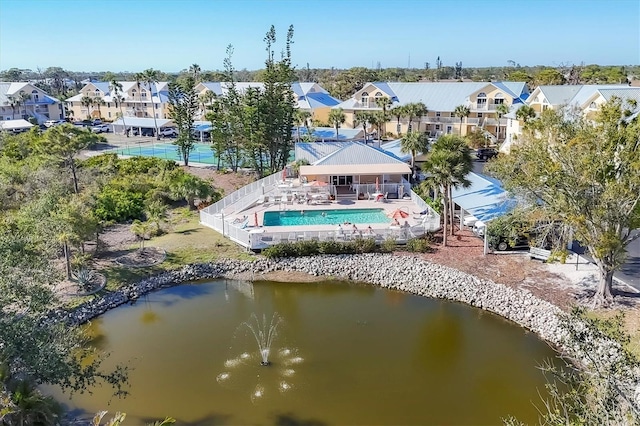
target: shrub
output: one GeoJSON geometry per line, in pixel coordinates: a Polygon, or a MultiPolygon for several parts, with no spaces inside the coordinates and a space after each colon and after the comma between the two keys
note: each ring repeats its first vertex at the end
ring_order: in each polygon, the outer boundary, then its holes
{"type": "Polygon", "coordinates": [[[353,245],[356,253],[371,253],[377,251],[377,246],[375,240],[372,238],[359,238],[353,241],[353,245]]]}
{"type": "Polygon", "coordinates": [[[318,243],[319,253],[324,254],[339,254],[343,252],[343,247],[344,243],[330,240],[331,241],[322,241],[318,243]]]}
{"type": "Polygon", "coordinates": [[[406,246],[407,250],[411,252],[418,253],[425,253],[431,250],[431,243],[428,239],[419,237],[420,238],[414,238],[407,241],[406,246]]]}
{"type": "Polygon", "coordinates": [[[300,241],[293,244],[295,248],[297,256],[311,256],[319,253],[318,242],[313,240],[300,241]]]}
{"type": "Polygon", "coordinates": [[[106,221],[121,222],[141,218],[144,211],[144,195],[129,189],[107,186],[98,194],[95,209],[95,214],[98,219],[106,221]]]}
{"type": "Polygon", "coordinates": [[[397,245],[396,240],[392,237],[388,237],[381,243],[380,247],[380,251],[384,253],[390,253],[394,251],[396,249],[397,245]]]}
{"type": "Polygon", "coordinates": [[[274,258],[291,257],[296,255],[296,249],[293,243],[286,242],[282,242],[271,246],[261,251],[265,257],[270,258],[274,258]]]}

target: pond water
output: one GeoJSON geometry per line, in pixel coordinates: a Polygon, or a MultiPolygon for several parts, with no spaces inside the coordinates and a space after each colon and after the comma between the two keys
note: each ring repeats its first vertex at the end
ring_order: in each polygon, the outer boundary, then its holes
{"type": "Polygon", "coordinates": [[[97,388],[92,395],[75,395],[71,401],[53,390],[48,390],[79,412],[93,413],[102,410],[127,412],[127,425],[135,425],[170,416],[179,419],[179,424],[200,425],[233,424],[270,425],[274,424],[349,425],[501,424],[501,419],[511,414],[530,424],[538,420],[535,406],[544,392],[544,377],[537,368],[544,360],[555,357],[555,352],[533,334],[497,316],[460,304],[424,298],[356,283],[283,283],[220,280],[184,285],[152,293],[133,305],[120,307],[91,322],[90,328],[97,346],[112,353],[108,363],[125,362],[132,366],[130,396],[125,399],[112,399],[108,388],[97,388]],[[260,366],[259,347],[251,329],[259,336],[261,320],[266,319],[265,333],[273,319],[281,319],[269,356],[270,366],[260,366]]]}

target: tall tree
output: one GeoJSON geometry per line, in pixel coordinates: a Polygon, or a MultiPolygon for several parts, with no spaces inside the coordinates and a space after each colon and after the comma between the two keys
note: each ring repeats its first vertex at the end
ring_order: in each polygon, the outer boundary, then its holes
{"type": "Polygon", "coordinates": [[[177,83],[172,82],[169,86],[169,114],[176,125],[178,131],[178,135],[174,142],[184,162],[185,166],[189,166],[189,160],[190,154],[195,147],[195,140],[193,134],[195,117],[197,113],[199,103],[197,94],[195,90],[195,80],[190,76],[177,83]]]}
{"type": "Polygon", "coordinates": [[[31,99],[31,94],[27,93],[23,91],[20,91],[17,96],[18,103],[23,105],[25,116],[27,116],[28,115],[27,110],[27,104],[31,99]]]}
{"type": "Polygon", "coordinates": [[[296,109],[294,113],[294,119],[296,124],[297,138],[298,143],[301,140],[299,127],[303,126],[307,129],[307,134],[309,134],[309,127],[308,120],[312,117],[312,113],[309,111],[301,109],[296,109]]]}
{"type": "Polygon", "coordinates": [[[198,84],[201,80],[201,67],[197,64],[193,63],[189,68],[189,72],[191,75],[196,84],[198,84]]]}
{"type": "Polygon", "coordinates": [[[401,127],[400,122],[401,118],[405,116],[406,114],[406,109],[404,105],[403,106],[397,105],[390,110],[390,113],[396,118],[397,122],[396,130],[399,137],[400,135],[401,137],[401,127]]]}
{"type": "Polygon", "coordinates": [[[466,121],[466,119],[470,114],[470,108],[464,105],[459,105],[455,107],[454,114],[456,117],[460,118],[460,135],[462,135],[462,129],[463,117],[466,121]]]}
{"type": "Polygon", "coordinates": [[[629,108],[616,98],[603,106],[592,122],[580,117],[572,117],[562,111],[546,110],[528,132],[523,133],[518,145],[513,147],[509,155],[500,157],[488,168],[504,182],[506,188],[531,199],[548,213],[549,217],[559,218],[574,229],[576,237],[582,244],[587,246],[600,272],[599,284],[593,300],[595,305],[608,305],[612,300],[612,282],[614,272],[624,263],[627,245],[640,236],[632,231],[640,226],[640,128],[637,115],[632,121],[629,117],[629,108]]]}
{"type": "Polygon", "coordinates": [[[421,117],[425,116],[428,112],[427,106],[423,103],[419,102],[417,103],[410,103],[405,106],[405,113],[408,118],[408,128],[412,130],[409,131],[413,131],[412,126],[413,120],[416,119],[418,120],[418,132],[419,128],[421,117]]]}
{"type": "MultiPolygon", "coordinates": [[[[444,209],[443,214],[444,221],[443,226],[443,246],[447,246],[447,230],[450,220],[450,209],[452,192],[452,188],[463,187],[469,186],[470,183],[466,176],[472,169],[473,162],[471,156],[470,150],[465,141],[457,135],[442,135],[433,145],[427,157],[425,168],[428,174],[427,179],[421,184],[425,186],[424,192],[428,194],[428,186],[438,188],[443,198],[443,205],[444,209]]],[[[450,232],[453,236],[453,225],[450,232]]]]}
{"type": "Polygon", "coordinates": [[[80,101],[81,105],[87,108],[87,119],[91,119],[91,108],[94,104],[94,99],[91,97],[86,95],[82,97],[80,101]]]}
{"type": "Polygon", "coordinates": [[[356,111],[355,114],[354,127],[361,125],[363,129],[364,138],[365,144],[367,140],[367,126],[371,123],[372,119],[372,115],[370,111],[356,111]]]}
{"type": "Polygon", "coordinates": [[[496,108],[496,140],[499,140],[500,136],[500,121],[503,116],[509,113],[509,106],[503,103],[504,104],[499,104],[496,108]]]}
{"type": "Polygon", "coordinates": [[[328,116],[328,120],[331,125],[335,128],[336,132],[336,140],[339,140],[339,129],[341,125],[345,123],[346,117],[341,107],[336,109],[331,109],[328,116]]]}
{"type": "Polygon", "coordinates": [[[78,193],[79,189],[77,173],[77,163],[76,156],[80,151],[97,142],[104,139],[103,137],[69,124],[63,124],[63,125],[52,127],[45,133],[43,138],[38,141],[36,148],[41,154],[50,158],[65,168],[68,168],[72,176],[74,193],[78,193]]]}
{"type": "Polygon", "coordinates": [[[20,106],[20,101],[16,97],[11,95],[7,95],[7,99],[6,104],[7,105],[11,108],[12,112],[12,119],[15,119],[15,109],[20,106]]]}
{"type": "Polygon", "coordinates": [[[150,101],[152,104],[155,132],[156,139],[159,140],[160,136],[157,121],[156,104],[153,98],[155,88],[158,101],[160,98],[160,94],[157,86],[159,79],[160,72],[151,68],[144,71],[142,76],[143,78],[143,82],[148,86],[150,101]]]}
{"type": "Polygon", "coordinates": [[[110,81],[110,90],[112,94],[112,99],[119,109],[120,113],[120,117],[122,121],[123,125],[123,131],[127,138],[129,136],[129,132],[126,126],[124,113],[123,112],[122,105],[125,99],[122,93],[123,87],[121,83],[114,79],[110,81]]]}
{"type": "Polygon", "coordinates": [[[415,156],[419,153],[426,153],[428,149],[428,140],[424,133],[416,132],[410,132],[402,136],[400,143],[401,152],[411,154],[411,164],[412,174],[415,174],[415,156]]]}
{"type": "Polygon", "coordinates": [[[536,113],[534,109],[530,106],[528,105],[523,105],[516,111],[515,115],[517,119],[522,120],[525,124],[526,125],[530,122],[536,118],[536,113]]]}

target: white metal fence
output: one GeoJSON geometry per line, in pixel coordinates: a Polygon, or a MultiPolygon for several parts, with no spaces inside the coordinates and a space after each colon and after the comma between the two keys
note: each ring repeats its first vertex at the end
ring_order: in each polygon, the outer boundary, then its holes
{"type": "Polygon", "coordinates": [[[393,238],[398,244],[404,244],[408,239],[417,237],[440,229],[440,216],[411,189],[409,182],[403,179],[400,184],[420,210],[427,212],[418,225],[407,228],[384,229],[376,230],[374,235],[361,232],[354,233],[350,230],[338,231],[310,231],[268,232],[264,227],[258,230],[243,228],[242,224],[234,223],[227,219],[230,214],[241,211],[255,202],[260,195],[264,193],[264,189],[274,185],[281,180],[282,172],[268,176],[238,190],[200,211],[200,222],[204,225],[210,227],[236,243],[248,249],[258,250],[285,241],[317,240],[322,241],[328,240],[347,241],[359,238],[373,238],[378,244],[388,238],[393,238]]]}

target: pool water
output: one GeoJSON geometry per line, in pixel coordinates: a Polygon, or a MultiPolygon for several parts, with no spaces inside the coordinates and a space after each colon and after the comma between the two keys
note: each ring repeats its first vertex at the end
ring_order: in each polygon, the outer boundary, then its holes
{"type": "Polygon", "coordinates": [[[391,221],[385,214],[383,209],[343,209],[339,210],[305,210],[278,212],[264,212],[263,226],[292,226],[315,225],[332,225],[343,224],[346,222],[353,224],[373,224],[390,223],[391,221]]]}

